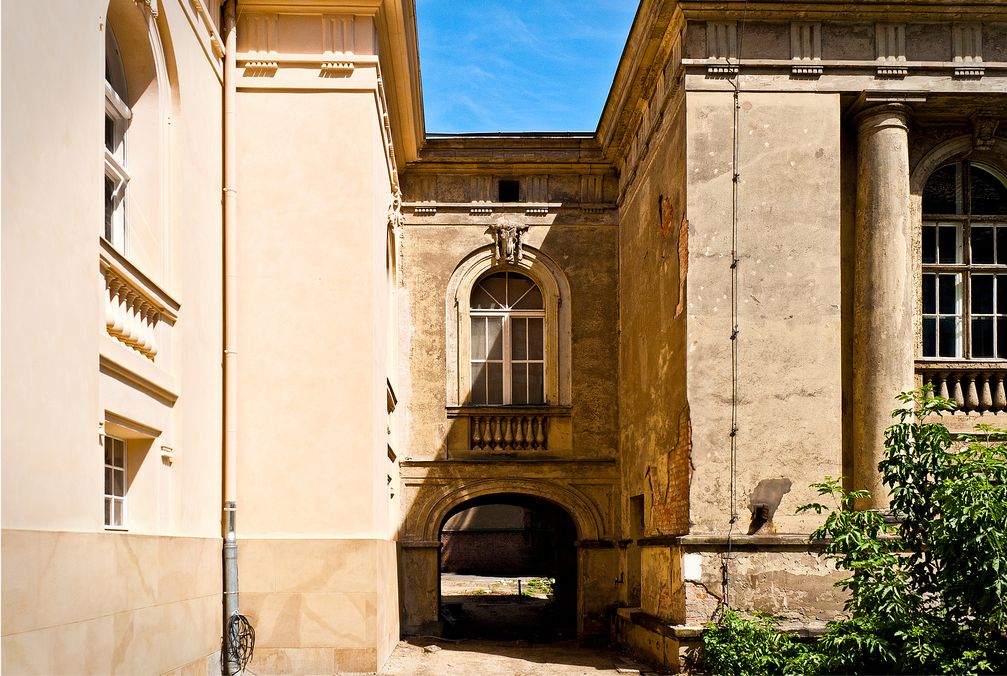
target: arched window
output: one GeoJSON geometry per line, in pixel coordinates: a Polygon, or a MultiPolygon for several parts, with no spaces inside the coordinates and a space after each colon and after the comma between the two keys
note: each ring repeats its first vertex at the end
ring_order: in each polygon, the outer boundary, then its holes
{"type": "Polygon", "coordinates": [[[470,350],[471,388],[470,403],[474,405],[536,405],[545,403],[545,308],[543,294],[537,285],[525,275],[516,272],[506,271],[486,275],[477,282],[472,291],[470,303],[470,350]]]}
{"type": "Polygon", "coordinates": [[[127,102],[126,79],[121,55],[114,35],[110,27],[106,32],[105,67],[105,98],[104,203],[105,207],[103,236],[119,251],[125,251],[125,197],[129,176],[126,170],[126,134],[132,114],[127,102]]]}
{"type": "Polygon", "coordinates": [[[539,406],[566,409],[571,405],[571,312],[573,304],[569,284],[561,268],[546,254],[526,244],[521,259],[514,264],[498,261],[492,246],[481,247],[461,261],[449,280],[446,297],[445,355],[446,359],[446,405],[449,410],[471,406],[539,406]]]}
{"type": "Polygon", "coordinates": [[[928,179],[923,192],[922,253],[922,350],[924,358],[963,359],[1007,359],[1007,189],[1003,176],[992,167],[963,160],[940,167],[928,179]]]}

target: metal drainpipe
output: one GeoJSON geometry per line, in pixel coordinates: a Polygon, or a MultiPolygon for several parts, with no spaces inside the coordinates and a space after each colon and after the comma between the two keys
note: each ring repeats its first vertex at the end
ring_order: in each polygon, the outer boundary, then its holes
{"type": "Polygon", "coordinates": [[[223,26],[225,37],[225,47],[223,91],[223,261],[224,279],[223,322],[224,326],[223,369],[223,493],[222,527],[223,531],[223,578],[222,669],[224,674],[238,673],[240,666],[228,655],[227,646],[228,620],[238,612],[238,568],[237,564],[236,515],[237,480],[236,474],[237,438],[237,279],[237,203],[235,158],[236,150],[235,100],[236,94],[236,0],[225,0],[223,26]]]}

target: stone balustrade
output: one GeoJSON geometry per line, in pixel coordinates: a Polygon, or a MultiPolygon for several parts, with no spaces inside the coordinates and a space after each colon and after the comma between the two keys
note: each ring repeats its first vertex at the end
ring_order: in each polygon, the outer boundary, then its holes
{"type": "Polygon", "coordinates": [[[161,325],[166,322],[172,325],[177,318],[178,304],[134,267],[120,254],[109,246],[103,246],[100,255],[100,267],[104,282],[104,306],[105,326],[108,334],[153,361],[160,350],[159,339],[161,325]]]}
{"type": "Polygon", "coordinates": [[[548,450],[548,416],[540,414],[503,414],[477,415],[470,417],[470,426],[471,446],[472,450],[501,451],[548,450]]]}
{"type": "Polygon", "coordinates": [[[1007,363],[999,362],[934,362],[921,360],[916,362],[916,372],[921,379],[923,385],[931,385],[935,395],[950,399],[956,402],[958,410],[967,413],[1002,412],[1007,410],[1007,363]]]}

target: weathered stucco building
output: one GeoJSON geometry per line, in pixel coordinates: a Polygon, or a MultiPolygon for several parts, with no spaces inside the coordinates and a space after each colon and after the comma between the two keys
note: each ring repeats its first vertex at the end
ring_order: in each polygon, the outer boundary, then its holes
{"type": "Polygon", "coordinates": [[[378,669],[402,634],[439,631],[442,530],[493,504],[550,514],[556,559],[578,636],[609,634],[669,666],[725,595],[737,607],[769,611],[809,628],[843,611],[831,568],[807,541],[816,518],[794,513],[825,475],[874,490],[873,508],[886,506],[875,468],[895,394],[925,382],[958,401],[957,429],[1002,419],[1007,404],[1007,84],[1007,7],[998,0],[886,2],[642,0],[596,133],[438,135],[425,133],[412,0],[243,0],[220,7],[202,0],[70,0],[2,4],[3,180],[2,660],[5,673],[193,673],[219,669],[221,636],[235,599],[256,630],[255,673],[315,673],[378,669]],[[222,539],[237,544],[237,579],[221,561],[222,539]]]}

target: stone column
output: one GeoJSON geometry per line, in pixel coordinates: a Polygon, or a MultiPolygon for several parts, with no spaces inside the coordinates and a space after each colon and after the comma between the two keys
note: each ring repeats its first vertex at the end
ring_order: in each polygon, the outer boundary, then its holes
{"type": "Polygon", "coordinates": [[[882,485],[877,466],[884,453],[884,430],[893,422],[890,413],[897,405],[896,394],[914,387],[914,270],[910,211],[907,108],[904,104],[892,103],[869,108],[858,115],[857,194],[855,232],[853,410],[854,488],[870,490],[873,498],[864,507],[883,509],[889,505],[887,489],[882,485]]]}

